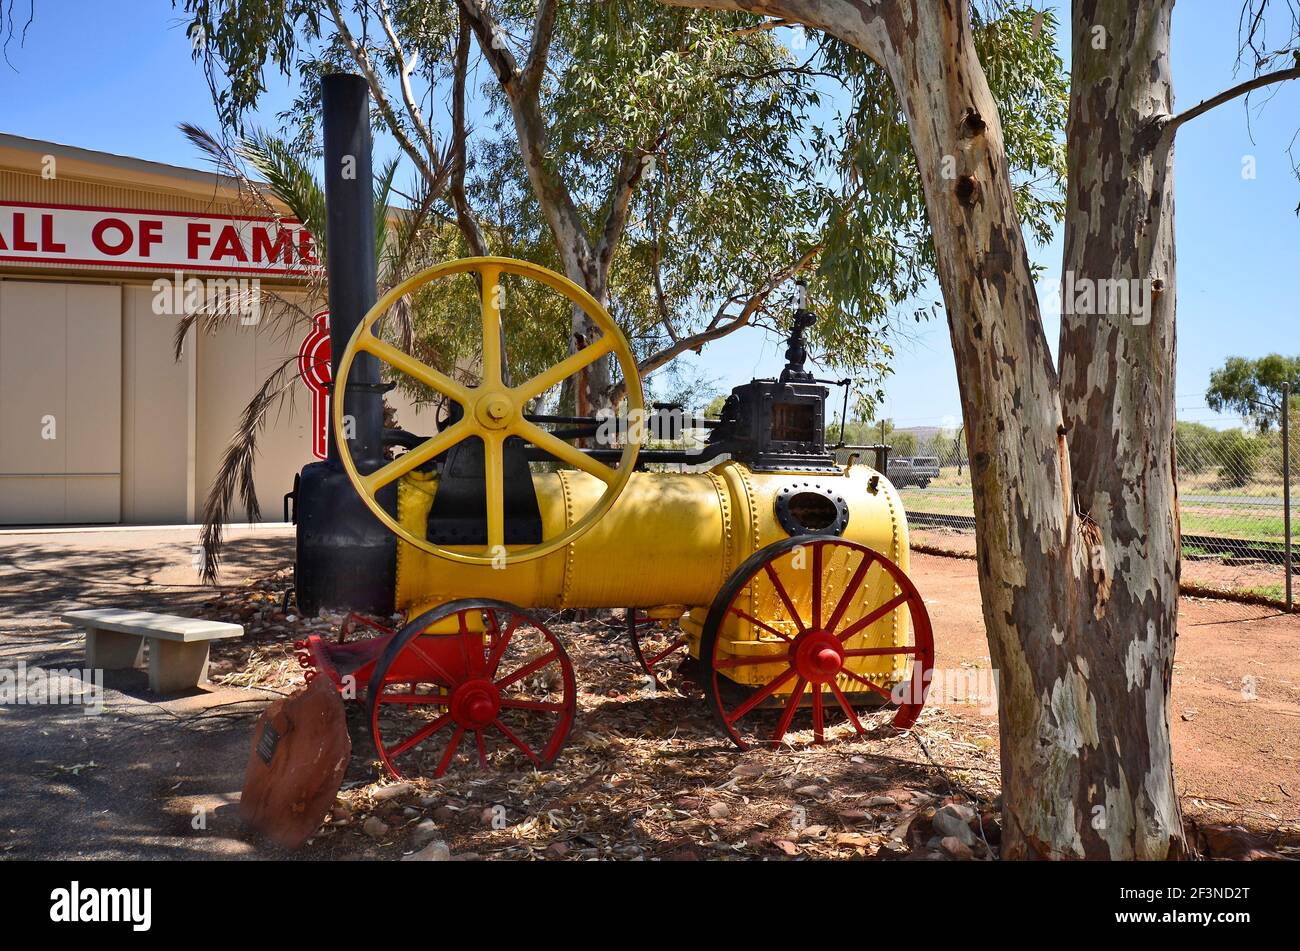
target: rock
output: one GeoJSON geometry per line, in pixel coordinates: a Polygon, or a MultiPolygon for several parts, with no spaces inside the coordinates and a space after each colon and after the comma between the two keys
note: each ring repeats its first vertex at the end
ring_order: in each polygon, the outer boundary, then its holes
{"type": "Polygon", "coordinates": [[[798,848],[795,843],[788,840],[778,840],[775,844],[782,852],[788,856],[795,856],[799,854],[798,848]]]}
{"type": "Polygon", "coordinates": [[[746,763],[742,762],[732,769],[729,774],[733,778],[757,778],[762,776],[766,773],[765,767],[758,763],[746,763]]]}
{"type": "Polygon", "coordinates": [[[419,811],[411,807],[406,807],[401,810],[403,817],[408,819],[416,817],[420,815],[419,811]]]}
{"type": "Polygon", "coordinates": [[[436,794],[432,793],[421,794],[418,800],[420,805],[425,808],[433,807],[439,803],[441,797],[436,794]]]}
{"type": "Polygon", "coordinates": [[[331,810],[331,817],[332,821],[338,824],[345,824],[351,821],[352,817],[352,811],[346,804],[340,803],[336,803],[331,810]]]}
{"type": "Polygon", "coordinates": [[[446,824],[450,822],[455,818],[457,811],[446,805],[442,805],[435,809],[432,814],[433,819],[441,824],[446,824]]]}
{"type": "Polygon", "coordinates": [[[715,802],[708,807],[708,813],[711,818],[716,819],[724,819],[730,816],[731,810],[729,806],[724,802],[715,802]]]}
{"type": "Polygon", "coordinates": [[[373,838],[380,838],[387,834],[389,830],[389,826],[376,816],[370,816],[363,824],[362,829],[363,833],[373,838]]]}
{"type": "Polygon", "coordinates": [[[451,861],[452,857],[447,843],[440,840],[431,842],[419,851],[402,857],[402,861],[451,861]]]}
{"type": "Polygon", "coordinates": [[[569,853],[569,848],[565,843],[556,841],[549,844],[545,850],[544,854],[545,858],[555,860],[564,858],[569,853]]]}
{"type": "Polygon", "coordinates": [[[970,828],[970,822],[975,816],[974,810],[964,804],[956,803],[950,803],[941,807],[936,811],[932,820],[932,827],[942,836],[950,836],[958,839],[964,844],[968,846],[974,844],[975,838],[970,828]]]}
{"type": "Polygon", "coordinates": [[[899,805],[893,797],[885,795],[871,797],[866,803],[866,807],[891,807],[895,808],[899,805]]]}
{"type": "Polygon", "coordinates": [[[412,843],[418,847],[426,844],[436,838],[437,832],[437,825],[431,819],[425,819],[415,825],[412,831],[412,843]]]}
{"type": "Polygon", "coordinates": [[[795,789],[794,792],[798,795],[807,797],[820,799],[825,798],[828,794],[826,790],[822,787],[817,785],[806,785],[795,789]]]}
{"type": "Polygon", "coordinates": [[[953,836],[944,836],[940,842],[940,848],[955,860],[966,861],[972,860],[974,855],[970,846],[953,836]]]}
{"type": "Polygon", "coordinates": [[[413,784],[406,782],[401,782],[381,787],[371,794],[371,800],[378,802],[382,802],[391,800],[402,797],[410,793],[414,788],[413,784]]]}

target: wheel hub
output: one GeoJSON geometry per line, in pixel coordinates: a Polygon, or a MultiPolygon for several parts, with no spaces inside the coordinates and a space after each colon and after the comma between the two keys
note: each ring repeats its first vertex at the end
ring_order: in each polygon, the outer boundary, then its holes
{"type": "Polygon", "coordinates": [[[490,680],[480,679],[466,682],[455,688],[451,697],[450,712],[458,724],[468,729],[481,729],[494,721],[500,709],[500,699],[498,690],[490,680]]]}
{"type": "Polygon", "coordinates": [[[488,392],[476,401],[475,408],[475,414],[477,421],[487,428],[496,430],[505,429],[515,416],[515,408],[514,401],[505,393],[500,391],[488,392]]]}
{"type": "Polygon", "coordinates": [[[793,664],[800,677],[814,684],[824,684],[832,681],[838,676],[844,665],[843,647],[837,639],[827,632],[809,631],[799,637],[791,649],[793,664]]]}

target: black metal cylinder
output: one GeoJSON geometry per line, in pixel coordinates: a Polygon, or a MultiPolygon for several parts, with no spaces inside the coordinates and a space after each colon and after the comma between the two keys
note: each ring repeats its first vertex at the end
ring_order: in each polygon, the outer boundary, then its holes
{"type": "MultiPolygon", "coordinates": [[[[337,379],[339,361],[360,319],[369,311],[376,299],[376,259],[368,85],[363,77],[350,74],[331,74],[321,78],[322,92],[328,275],[332,379],[337,379]]],[[[359,354],[352,364],[346,394],[332,394],[344,400],[344,412],[354,430],[348,444],[359,471],[370,471],[382,461],[383,403],[378,359],[368,354],[359,354]]],[[[337,435],[330,426],[328,459],[338,462],[337,435]]]]}
{"type": "MultiPolygon", "coordinates": [[[[362,502],[341,466],[336,434],[330,419],[327,461],[304,467],[296,491],[297,546],[295,572],[296,597],[299,608],[312,615],[322,608],[388,615],[394,608],[396,538],[362,502]]],[[[322,78],[328,287],[333,380],[338,378],[338,363],[356,327],[376,299],[376,261],[368,87],[363,77],[352,75],[330,75],[322,78]]],[[[345,393],[333,392],[332,399],[344,399],[344,413],[351,430],[348,446],[357,469],[366,474],[383,465],[383,405],[379,361],[366,353],[354,359],[345,393]]],[[[395,482],[380,490],[377,501],[390,513],[397,511],[395,482]]]]}

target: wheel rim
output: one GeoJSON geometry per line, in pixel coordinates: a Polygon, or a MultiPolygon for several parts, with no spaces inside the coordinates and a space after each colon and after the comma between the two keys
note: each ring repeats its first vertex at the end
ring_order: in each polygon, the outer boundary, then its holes
{"type": "MultiPolygon", "coordinates": [[[[341,464],[363,502],[385,526],[407,542],[433,555],[459,562],[494,567],[538,558],[564,547],[590,529],[611,506],[627,484],[640,448],[639,439],[626,439],[617,468],[611,468],[524,418],[525,404],[608,354],[615,356],[625,379],[628,414],[640,413],[644,407],[635,354],[608,311],[580,286],[548,269],[509,257],[482,257],[457,260],[426,269],[389,290],[360,321],[340,360],[333,391],[346,393],[347,379],[358,353],[367,353],[462,406],[463,418],[373,472],[363,474],[356,468],[347,439],[336,439],[341,464]],[[457,273],[479,274],[483,367],[480,387],[468,387],[380,339],[373,329],[397,301],[426,285],[457,273]],[[378,501],[380,490],[472,436],[481,439],[484,449],[487,546],[441,546],[408,531],[378,501]],[[563,462],[589,473],[605,483],[605,490],[595,504],[563,532],[530,546],[504,545],[504,442],[511,436],[523,438],[563,462]],[[501,277],[508,274],[537,280],[557,291],[590,316],[603,335],[578,352],[515,387],[504,384],[501,373],[501,277]]],[[[344,432],[344,399],[332,400],[332,425],[336,434],[344,432]]]]}
{"type": "Polygon", "coordinates": [[[643,644],[644,639],[652,632],[659,630],[656,622],[648,616],[636,609],[630,608],[626,610],[626,628],[629,641],[639,668],[652,679],[657,688],[665,687],[659,676],[658,669],[674,654],[688,646],[688,639],[679,633],[676,637],[670,637],[667,645],[663,647],[643,644]]]}
{"type": "Polygon", "coordinates": [[[815,743],[825,743],[829,720],[842,718],[857,736],[867,732],[859,716],[868,697],[898,705],[892,724],[897,729],[911,728],[922,710],[933,664],[932,628],[924,603],[911,580],[894,561],[862,544],[831,536],[803,536],[779,541],[750,557],[732,576],[713,602],[702,633],[701,656],[709,662],[710,697],[716,717],[731,740],[743,750],[755,745],[780,746],[794,729],[806,729],[801,715],[806,707],[815,743]],[[757,627],[771,650],[758,657],[733,653],[722,631],[728,615],[757,627]],[[901,607],[907,607],[912,643],[872,644],[881,635],[871,629],[901,607]],[[887,679],[864,670],[874,658],[910,658],[910,671],[893,691],[886,686],[887,679]],[[754,617],[751,607],[758,597],[755,585],[765,586],[785,617],[754,617]],[[764,682],[747,689],[726,674],[744,668],[760,672],[764,682]],[[858,603],[874,591],[889,591],[865,606],[858,603]],[[791,561],[802,551],[806,567],[792,568],[791,561]],[[843,582],[836,587],[828,583],[838,574],[843,582]]]}
{"type": "Polygon", "coordinates": [[[427,612],[406,625],[393,639],[372,676],[369,687],[370,724],[376,751],[388,771],[398,779],[421,775],[442,776],[461,759],[481,766],[529,763],[537,769],[550,766],[565,743],[576,713],[576,683],[568,655],[554,633],[527,614],[503,602],[461,601],[427,612]],[[427,633],[434,626],[453,628],[449,633],[427,633]]]}

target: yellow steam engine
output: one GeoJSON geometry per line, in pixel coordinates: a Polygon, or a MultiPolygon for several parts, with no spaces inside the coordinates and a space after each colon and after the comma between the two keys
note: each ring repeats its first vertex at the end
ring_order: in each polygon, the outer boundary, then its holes
{"type": "MultiPolygon", "coordinates": [[[[402,454],[359,461],[347,439],[337,441],[341,466],[368,510],[396,536],[391,601],[406,623],[369,639],[329,641],[314,637],[304,643],[304,663],[365,696],[379,757],[395,775],[440,774],[458,763],[521,757],[543,767],[559,754],[576,714],[576,677],[564,645],[535,612],[539,609],[624,608],[632,647],[647,676],[659,684],[675,660],[674,682],[699,685],[724,732],[739,746],[793,744],[864,732],[863,718],[884,707],[897,728],[909,727],[920,711],[933,653],[929,618],[908,573],[908,524],[898,495],[884,475],[883,450],[870,465],[857,454],[838,465],[825,435],[826,386],[805,369],[804,329],[816,318],[799,301],[781,375],[737,386],[696,446],[643,449],[640,429],[677,435],[675,409],[659,406],[646,414],[634,354],[606,309],[577,285],[539,266],[504,258],[473,258],[436,266],[388,292],[361,320],[338,362],[334,392],[347,392],[350,376],[364,361],[376,360],[443,395],[452,411],[432,437],[389,432],[402,454]],[[401,298],[447,278],[476,280],[482,333],[481,373],[476,386],[454,379],[379,338],[374,328],[401,298]],[[503,330],[518,281],[539,281],[585,311],[602,334],[559,364],[521,383],[511,383],[503,330]],[[625,408],[612,420],[539,413],[544,395],[608,356],[619,366],[627,393],[625,408]]],[[[347,408],[342,398],[333,404],[333,432],[347,433],[347,408]]]]}

